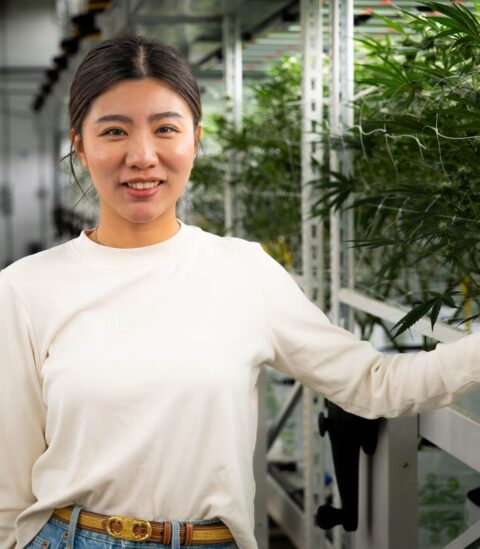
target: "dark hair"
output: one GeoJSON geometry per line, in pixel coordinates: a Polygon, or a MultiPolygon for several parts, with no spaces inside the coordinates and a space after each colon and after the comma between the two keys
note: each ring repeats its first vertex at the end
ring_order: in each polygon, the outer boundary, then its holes
{"type": "MultiPolygon", "coordinates": [[[[82,125],[94,100],[113,85],[125,80],[141,80],[147,78],[156,78],[164,82],[181,95],[188,105],[193,115],[194,129],[196,129],[201,119],[202,111],[199,87],[189,67],[175,48],[156,40],[133,34],[123,34],[115,38],[103,41],[97,46],[88,52],[76,71],[70,90],[69,109],[70,125],[81,138],[82,125]]],[[[73,162],[74,150],[71,144],[69,156],[70,166],[74,179],[78,182],[75,174],[73,162]]]]}

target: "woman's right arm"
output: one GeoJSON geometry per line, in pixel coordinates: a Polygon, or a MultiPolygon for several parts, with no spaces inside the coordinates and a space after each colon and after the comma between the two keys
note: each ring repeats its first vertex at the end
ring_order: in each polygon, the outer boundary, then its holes
{"type": "Polygon", "coordinates": [[[39,357],[33,330],[24,305],[7,276],[3,270],[0,274],[0,507],[0,547],[7,549],[15,547],[15,522],[19,514],[36,501],[32,491],[32,468],[35,461],[44,451],[46,447],[44,432],[46,410],[42,397],[42,388],[39,371],[39,357]]]}

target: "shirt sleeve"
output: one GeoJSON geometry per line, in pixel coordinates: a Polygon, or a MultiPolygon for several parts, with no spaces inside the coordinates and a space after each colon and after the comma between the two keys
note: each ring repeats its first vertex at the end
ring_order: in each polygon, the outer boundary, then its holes
{"type": "Polygon", "coordinates": [[[434,351],[391,355],[385,355],[376,350],[369,342],[362,341],[349,332],[332,324],[323,312],[307,298],[288,272],[258,245],[257,265],[263,302],[271,336],[271,342],[274,352],[271,366],[301,381],[347,411],[366,418],[412,415],[419,412],[445,406],[466,393],[480,389],[480,334],[471,334],[451,343],[438,345],[434,351]]]}
{"type": "Polygon", "coordinates": [[[21,512],[36,501],[32,491],[32,467],[35,461],[44,451],[46,447],[44,435],[45,415],[40,378],[38,372],[38,358],[33,331],[22,303],[4,272],[0,272],[0,447],[0,538],[2,547],[8,549],[15,547],[15,521],[21,512]]]}

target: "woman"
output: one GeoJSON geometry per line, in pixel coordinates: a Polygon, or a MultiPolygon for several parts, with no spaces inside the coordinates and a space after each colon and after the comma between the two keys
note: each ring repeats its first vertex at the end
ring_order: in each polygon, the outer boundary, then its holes
{"type": "Polygon", "coordinates": [[[252,463],[257,421],[257,380],[261,365],[268,364],[299,379],[349,411],[368,418],[408,414],[449,404],[453,399],[480,386],[479,337],[473,334],[429,353],[388,357],[331,323],[321,311],[307,299],[285,270],[264,252],[258,243],[211,234],[177,220],[175,206],[188,180],[201,132],[201,111],[198,87],[188,68],[171,47],[136,36],[125,36],[101,43],[85,57],[72,83],[70,100],[71,142],[100,197],[100,221],[95,229],[85,230],[75,239],[13,263],[0,273],[0,336],[1,412],[0,529],[1,547],[123,547],[126,539],[131,547],[167,547],[192,546],[251,549],[258,547],[254,538],[254,485],[252,463]]]}

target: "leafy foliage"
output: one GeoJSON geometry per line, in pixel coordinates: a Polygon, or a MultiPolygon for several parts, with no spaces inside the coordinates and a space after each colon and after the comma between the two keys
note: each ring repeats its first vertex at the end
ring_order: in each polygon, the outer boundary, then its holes
{"type": "MultiPolygon", "coordinates": [[[[338,139],[329,136],[324,145],[325,155],[332,148],[349,151],[353,158],[353,176],[332,172],[320,165],[322,177],[314,183],[320,190],[322,196],[311,213],[325,217],[327,228],[330,209],[353,208],[355,216],[356,279],[359,289],[366,289],[380,299],[399,299],[414,309],[388,334],[393,338],[413,325],[419,318],[429,315],[432,326],[444,313],[474,321],[479,315],[480,266],[477,257],[479,242],[480,172],[477,167],[480,154],[480,100],[477,70],[480,52],[480,24],[478,14],[456,3],[426,2],[434,14],[404,13],[404,22],[381,17],[393,31],[380,39],[364,38],[358,42],[360,53],[356,73],[358,98],[355,104],[355,127],[338,139]]],[[[251,101],[244,117],[242,132],[236,132],[226,115],[215,116],[207,126],[218,147],[218,152],[201,158],[192,172],[194,208],[199,217],[199,224],[223,235],[223,184],[228,175],[228,154],[235,152],[239,165],[230,181],[243,200],[244,237],[262,241],[276,259],[299,270],[301,264],[300,167],[300,62],[285,57],[275,67],[267,80],[251,88],[251,101]]],[[[364,332],[371,329],[373,322],[358,318],[364,332]]]]}
{"type": "MultiPolygon", "coordinates": [[[[365,38],[359,41],[365,62],[357,64],[357,89],[359,98],[355,104],[356,124],[341,141],[329,138],[329,147],[352,151],[354,167],[353,177],[331,172],[316,183],[323,197],[315,206],[315,214],[326,216],[330,208],[351,207],[355,210],[357,240],[352,243],[360,251],[358,268],[365,287],[374,288],[378,298],[401,298],[414,309],[396,325],[396,336],[410,327],[422,316],[429,314],[433,327],[444,305],[457,311],[467,304],[479,310],[480,267],[477,256],[480,242],[480,93],[477,74],[480,57],[480,16],[457,3],[425,2],[435,14],[430,16],[405,13],[403,24],[382,18],[395,32],[381,39],[365,38]],[[463,293],[458,291],[463,282],[463,293]]],[[[480,315],[474,312],[470,318],[475,319],[480,315]]]]}
{"type": "Polygon", "coordinates": [[[272,68],[267,80],[250,87],[251,101],[246,105],[242,132],[237,132],[227,116],[223,115],[214,116],[210,122],[210,131],[219,148],[218,153],[206,156],[198,161],[192,173],[193,195],[199,196],[193,208],[208,224],[209,229],[222,235],[224,230],[222,193],[227,172],[225,168],[231,152],[236,154],[237,168],[230,176],[230,181],[240,198],[243,208],[242,216],[243,237],[261,241],[274,257],[283,264],[299,268],[301,263],[300,150],[300,135],[301,119],[300,96],[301,64],[295,57],[284,57],[272,68]],[[218,196],[216,206],[218,214],[212,216],[212,211],[205,215],[205,194],[209,192],[218,196]]]}

